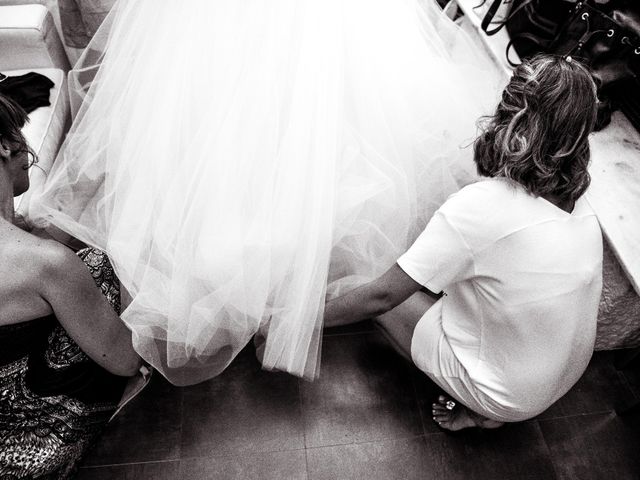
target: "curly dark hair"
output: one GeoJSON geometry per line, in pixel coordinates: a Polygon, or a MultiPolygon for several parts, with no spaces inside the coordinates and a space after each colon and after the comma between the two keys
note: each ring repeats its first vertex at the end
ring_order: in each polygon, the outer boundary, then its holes
{"type": "Polygon", "coordinates": [[[28,116],[26,112],[10,98],[0,94],[0,135],[15,143],[25,144],[26,142],[21,132],[21,128],[25,125],[28,120],[28,116]]]}
{"type": "Polygon", "coordinates": [[[590,182],[590,177],[587,169],[590,157],[588,138],[593,129],[597,112],[596,86],[589,69],[573,59],[551,55],[537,55],[518,66],[503,93],[495,114],[481,119],[479,124],[481,131],[474,144],[474,158],[479,174],[488,177],[505,177],[519,183],[533,196],[552,195],[562,200],[575,201],[585,192],[590,182]]]}
{"type": "Polygon", "coordinates": [[[0,94],[0,137],[4,137],[11,142],[18,145],[19,150],[25,151],[30,155],[32,159],[29,166],[37,162],[37,157],[35,153],[29,146],[21,130],[29,120],[28,115],[19,105],[8,97],[0,94]]]}

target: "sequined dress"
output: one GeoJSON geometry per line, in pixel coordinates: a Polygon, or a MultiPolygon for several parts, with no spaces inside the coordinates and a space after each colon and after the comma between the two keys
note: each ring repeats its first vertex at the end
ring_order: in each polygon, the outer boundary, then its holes
{"type": "MultiPolygon", "coordinates": [[[[0,480],[35,479],[64,479],[72,477],[82,456],[101,433],[120,400],[127,379],[109,373],[86,356],[58,323],[54,315],[21,323],[0,327],[0,480]]],[[[91,271],[93,278],[115,310],[119,311],[119,285],[106,256],[98,250],[86,249],[78,253],[91,271]]]]}

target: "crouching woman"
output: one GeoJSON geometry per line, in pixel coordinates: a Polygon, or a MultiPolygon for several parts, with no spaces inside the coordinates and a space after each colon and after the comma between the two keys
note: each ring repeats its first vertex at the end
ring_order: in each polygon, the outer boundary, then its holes
{"type": "Polygon", "coordinates": [[[487,119],[475,145],[475,160],[479,173],[486,178],[457,192],[439,209],[410,249],[381,277],[326,304],[325,323],[330,326],[375,316],[400,349],[410,353],[413,362],[447,393],[433,403],[433,419],[443,428],[453,430],[474,426],[490,428],[536,416],[565,394],[583,374],[591,357],[595,340],[597,312],[602,283],[602,239],[597,219],[583,196],[590,180],[587,168],[590,156],[588,138],[596,118],[596,88],[588,70],[569,58],[538,56],[519,66],[505,89],[495,114],[487,119]],[[437,300],[423,291],[444,293],[437,300]]]}
{"type": "Polygon", "coordinates": [[[138,371],[142,363],[132,347],[131,333],[117,316],[120,303],[118,283],[104,253],[86,248],[77,255],[56,242],[40,239],[17,227],[13,207],[13,198],[29,188],[28,170],[34,158],[20,130],[28,118],[19,106],[0,95],[0,478],[68,478],[87,449],[102,431],[121,398],[127,379],[138,371]]]}

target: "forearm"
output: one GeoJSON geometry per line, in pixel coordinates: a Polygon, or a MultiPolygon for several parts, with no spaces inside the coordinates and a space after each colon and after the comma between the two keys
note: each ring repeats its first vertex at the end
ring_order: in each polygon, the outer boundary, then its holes
{"type": "Polygon", "coordinates": [[[64,329],[85,353],[103,368],[117,375],[127,376],[134,375],[140,366],[140,359],[132,345],[132,334],[116,313],[119,302],[119,293],[113,281],[113,273],[103,253],[96,250],[81,251],[77,256],[67,248],[53,242],[48,242],[43,246],[48,250],[45,255],[46,263],[39,278],[41,295],[51,306],[58,320],[64,329]]]}
{"type": "Polygon", "coordinates": [[[328,302],[325,309],[324,323],[326,327],[341,325],[379,316],[392,309],[423,287],[406,274],[398,265],[394,264],[380,277],[342,296],[328,302]]]}
{"type": "Polygon", "coordinates": [[[329,327],[351,323],[375,317],[387,311],[385,304],[385,296],[382,292],[377,292],[371,282],[353,290],[342,296],[327,302],[325,309],[324,321],[325,327],[329,327]]]}

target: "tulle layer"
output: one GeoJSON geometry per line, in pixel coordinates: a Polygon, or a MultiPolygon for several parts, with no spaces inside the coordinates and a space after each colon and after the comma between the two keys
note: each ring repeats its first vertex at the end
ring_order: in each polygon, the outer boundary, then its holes
{"type": "Polygon", "coordinates": [[[219,374],[255,334],[263,366],[312,379],[318,374],[324,296],[337,295],[384,272],[411,243],[446,196],[475,178],[469,145],[475,135],[475,120],[485,110],[479,99],[487,96],[482,72],[473,65],[475,52],[459,29],[442,14],[434,3],[396,0],[215,0],[167,1],[139,0],[116,3],[107,37],[103,29],[72,74],[72,82],[87,95],[42,195],[31,205],[32,222],[49,222],[109,254],[120,278],[134,299],[122,318],[133,331],[136,350],[176,385],[191,384],[219,374]],[[103,39],[107,39],[98,70],[91,65],[103,39]]]}

